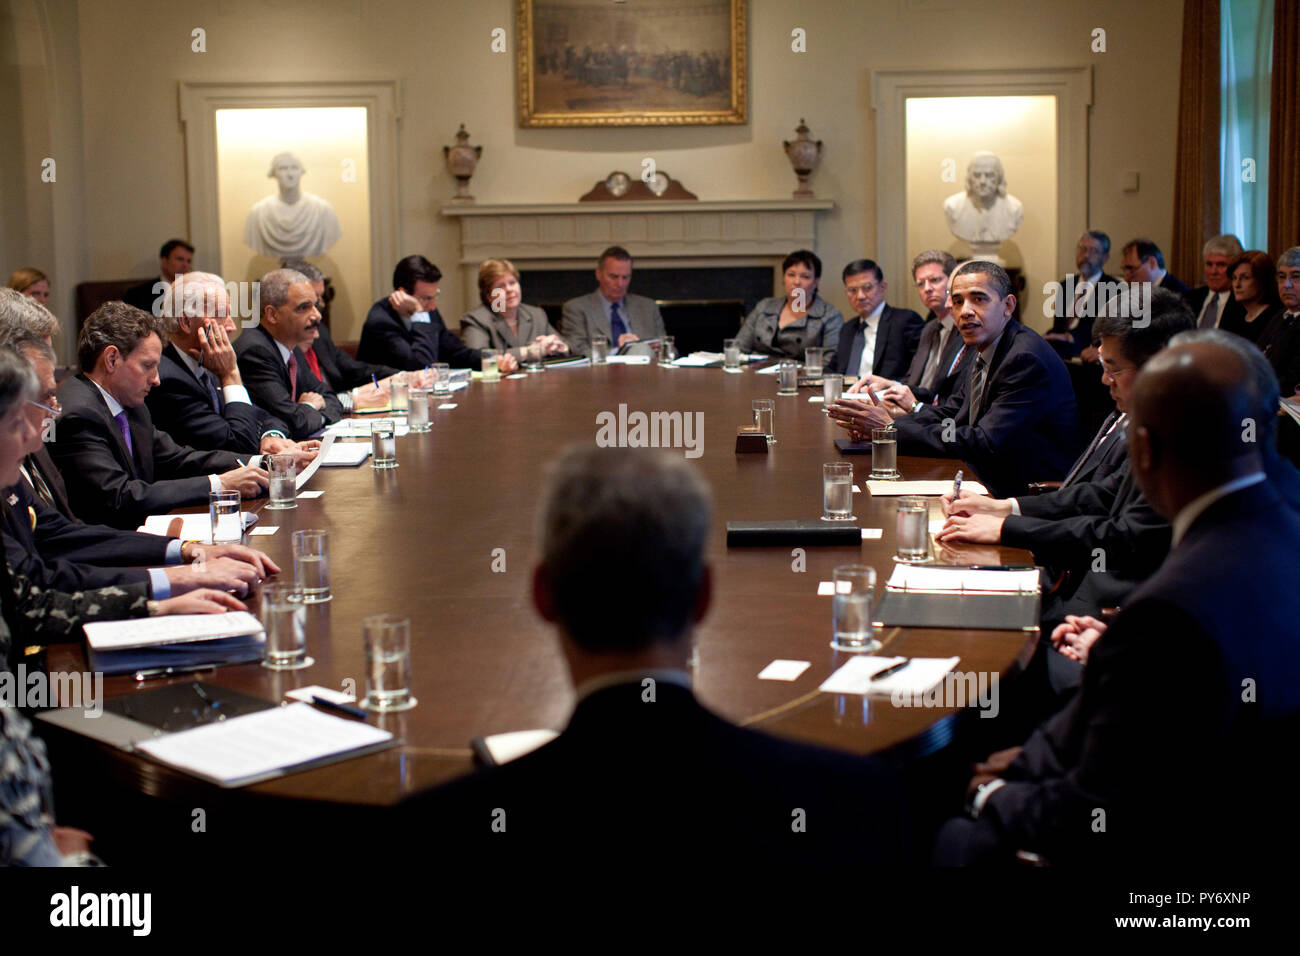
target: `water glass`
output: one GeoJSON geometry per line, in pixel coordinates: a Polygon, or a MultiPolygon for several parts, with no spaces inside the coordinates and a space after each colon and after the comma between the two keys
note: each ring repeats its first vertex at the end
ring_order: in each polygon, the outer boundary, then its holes
{"type": "Polygon", "coordinates": [[[529,346],[521,350],[524,368],[527,373],[538,373],[544,370],[543,352],[541,346],[533,345],[535,346],[529,346]]]}
{"type": "Polygon", "coordinates": [[[892,426],[872,429],[872,468],[870,476],[873,480],[893,480],[899,478],[897,467],[897,429],[892,426]]]}
{"type": "Polygon", "coordinates": [[[664,366],[671,366],[677,357],[674,336],[666,336],[661,337],[660,344],[659,363],[664,366]]]}
{"type": "Polygon", "coordinates": [[[769,445],[776,443],[774,435],[774,413],[775,401],[771,399],[754,399],[751,404],[754,417],[754,424],[766,437],[769,445]]]}
{"type": "Polygon", "coordinates": [[[899,498],[897,514],[897,551],[896,560],[907,563],[923,563],[929,560],[929,506],[926,498],[919,496],[904,496],[899,498]]]}
{"type": "Polygon", "coordinates": [[[853,477],[851,464],[846,462],[823,463],[823,488],[824,510],[822,521],[850,521],[854,519],[852,512],[852,493],[853,477]]]}
{"type": "Polygon", "coordinates": [[[429,371],[434,374],[432,384],[434,393],[441,396],[450,393],[450,368],[448,363],[435,363],[429,366],[429,371]]]}
{"type": "Polygon", "coordinates": [[[408,384],[403,374],[399,374],[392,377],[389,383],[391,400],[391,410],[395,412],[408,410],[408,384]]]}
{"type": "Polygon", "coordinates": [[[805,375],[810,378],[819,378],[823,375],[825,353],[829,350],[822,347],[810,347],[805,349],[805,358],[804,367],[805,375]]]}
{"type": "Polygon", "coordinates": [[[239,491],[222,491],[209,492],[209,508],[212,543],[216,545],[241,543],[242,535],[241,498],[239,491]]]}
{"type": "Polygon", "coordinates": [[[830,404],[840,399],[843,392],[843,374],[824,373],[822,377],[824,406],[824,411],[829,409],[830,404]]]}
{"type": "Polygon", "coordinates": [[[323,530],[307,529],[293,532],[292,538],[292,552],[295,578],[302,591],[302,600],[304,604],[324,603],[332,599],[329,561],[328,532],[323,530]]]}
{"type": "Polygon", "coordinates": [[[590,346],[590,354],[589,358],[592,365],[601,365],[606,364],[610,348],[610,343],[602,338],[592,339],[590,346]]]}
{"type": "Polygon", "coordinates": [[[285,453],[268,456],[267,463],[269,478],[269,497],[268,510],[286,510],[296,508],[296,458],[285,453]]]}
{"type": "Polygon", "coordinates": [[[500,377],[499,367],[500,349],[482,349],[481,354],[481,361],[482,381],[489,383],[499,382],[500,377]]]}
{"type": "Polygon", "coordinates": [[[396,432],[394,420],[388,419],[381,419],[372,422],[372,467],[379,470],[390,469],[398,467],[396,452],[396,432]]]}
{"type": "Polygon", "coordinates": [[[388,614],[364,618],[363,626],[366,666],[366,694],[361,706],[369,710],[383,712],[403,711],[414,707],[417,703],[410,690],[411,672],[409,619],[388,614]]]}
{"type": "Polygon", "coordinates": [[[723,343],[724,365],[724,371],[731,373],[736,373],[740,372],[740,350],[738,347],[738,341],[735,337],[730,339],[725,339],[723,343]]]}
{"type": "Polygon", "coordinates": [[[275,670],[291,670],[304,668],[316,663],[306,653],[306,610],[301,587],[292,583],[267,583],[261,587],[261,618],[266,637],[262,666],[275,670]]]}
{"type": "Polygon", "coordinates": [[[859,565],[847,565],[834,568],[833,625],[833,637],[831,646],[837,650],[856,652],[870,652],[880,649],[881,643],[875,640],[871,614],[876,582],[875,568],[859,565]]]}
{"type": "Polygon", "coordinates": [[[428,389],[413,386],[409,389],[408,412],[408,423],[411,433],[422,433],[430,431],[430,421],[431,413],[430,409],[431,393],[428,389]]]}
{"type": "Polygon", "coordinates": [[[778,372],[778,395],[787,396],[797,395],[798,373],[798,365],[794,360],[784,359],[779,363],[778,372]]]}

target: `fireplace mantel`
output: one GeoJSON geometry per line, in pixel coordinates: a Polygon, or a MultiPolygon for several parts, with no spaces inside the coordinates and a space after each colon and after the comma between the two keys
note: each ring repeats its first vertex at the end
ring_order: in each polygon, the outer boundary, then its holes
{"type": "Polygon", "coordinates": [[[816,217],[835,208],[832,199],[786,200],[597,202],[541,204],[444,204],[441,214],[459,220],[461,232],[461,272],[466,295],[477,304],[476,281],[478,264],[486,258],[507,257],[521,269],[563,269],[592,266],[599,253],[614,243],[629,248],[640,266],[776,265],[790,250],[814,247],[816,217]]]}

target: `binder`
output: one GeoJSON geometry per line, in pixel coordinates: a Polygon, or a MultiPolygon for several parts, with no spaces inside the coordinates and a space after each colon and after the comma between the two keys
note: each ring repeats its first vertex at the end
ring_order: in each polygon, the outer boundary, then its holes
{"type": "Polygon", "coordinates": [[[911,627],[1034,631],[1039,629],[1041,593],[1036,583],[1031,587],[1025,587],[1027,571],[1001,571],[962,566],[917,568],[900,565],[894,572],[873,612],[873,623],[878,627],[911,627]],[[909,572],[916,576],[924,575],[931,587],[914,587],[907,584],[909,572]],[[941,586],[943,575],[952,575],[952,586],[941,586]],[[999,589],[999,578],[1005,582],[1005,589],[999,589]]]}
{"type": "Polygon", "coordinates": [[[862,529],[854,522],[827,522],[815,519],[803,520],[730,521],[726,523],[728,547],[821,545],[861,547],[862,529]]]}

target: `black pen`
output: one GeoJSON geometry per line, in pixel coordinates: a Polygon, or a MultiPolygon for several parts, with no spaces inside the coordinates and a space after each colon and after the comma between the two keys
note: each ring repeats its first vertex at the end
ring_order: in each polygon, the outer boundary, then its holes
{"type": "Polygon", "coordinates": [[[877,681],[889,676],[901,670],[909,664],[911,660],[904,660],[882,670],[874,674],[870,677],[870,681],[877,681]]]}
{"type": "Polygon", "coordinates": [[[134,674],[134,678],[137,682],[154,678],[174,676],[210,670],[216,668],[215,664],[202,664],[182,667],[168,667],[138,670],[134,674]]]}
{"type": "Polygon", "coordinates": [[[360,719],[364,719],[368,716],[366,712],[360,708],[346,704],[334,702],[317,695],[313,695],[312,699],[312,703],[325,709],[334,711],[360,719]]]}

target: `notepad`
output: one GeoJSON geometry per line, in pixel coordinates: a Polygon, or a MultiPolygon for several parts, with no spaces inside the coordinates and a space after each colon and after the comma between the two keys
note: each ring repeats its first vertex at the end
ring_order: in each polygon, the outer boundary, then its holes
{"type": "Polygon", "coordinates": [[[1037,568],[1022,570],[981,570],[957,566],[927,566],[898,564],[886,584],[891,589],[940,593],[1033,593],[1039,590],[1040,582],[1037,568]]]}
{"type": "Polygon", "coordinates": [[[237,787],[387,747],[394,742],[393,734],[363,722],[324,714],[307,703],[295,703],[180,732],[138,744],[136,749],[159,761],[224,787],[237,787]]]}
{"type": "Polygon", "coordinates": [[[323,463],[323,467],[351,467],[360,465],[371,455],[372,449],[369,442],[339,442],[332,445],[323,463]]]}
{"type": "Polygon", "coordinates": [[[92,670],[112,674],[147,668],[172,666],[183,667],[207,664],[215,666],[261,659],[265,636],[260,620],[246,612],[227,612],[213,615],[198,614],[87,623],[82,627],[86,637],[88,662],[92,670]]]}
{"type": "MultiPolygon", "coordinates": [[[[939,496],[950,493],[953,485],[952,481],[946,480],[887,481],[883,480],[868,480],[867,485],[872,496],[900,496],[904,495],[939,496]]],[[[963,481],[962,489],[981,495],[988,495],[987,488],[977,481],[963,481]]]]}
{"type": "Polygon", "coordinates": [[[870,680],[873,675],[908,659],[901,657],[881,657],[865,655],[853,658],[838,669],[820,685],[819,690],[826,693],[849,694],[869,694],[873,696],[890,696],[896,691],[911,696],[923,694],[941,682],[944,678],[960,661],[960,657],[938,658],[913,658],[899,671],[877,681],[870,680]]]}
{"type": "MultiPolygon", "coordinates": [[[[181,519],[181,530],[176,536],[183,540],[191,540],[208,544],[212,543],[211,522],[209,513],[178,515],[153,515],[147,516],[144,523],[137,528],[138,532],[169,536],[169,527],[174,520],[181,519]]],[[[241,512],[241,519],[244,530],[251,528],[258,520],[257,515],[249,512],[241,512]]]]}

